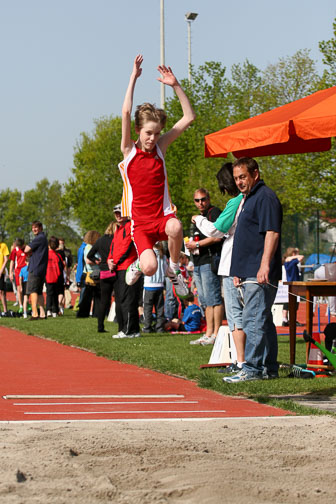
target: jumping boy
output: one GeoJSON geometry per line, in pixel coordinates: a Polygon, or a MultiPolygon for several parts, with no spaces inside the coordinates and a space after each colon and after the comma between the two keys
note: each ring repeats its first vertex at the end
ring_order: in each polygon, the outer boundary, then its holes
{"type": "Polygon", "coordinates": [[[135,59],[129,83],[122,108],[122,131],[121,150],[125,159],[118,165],[123,181],[122,215],[131,217],[132,223],[132,237],[139,257],[128,269],[126,275],[126,283],[130,285],[134,284],[142,273],[151,277],[157,270],[157,260],[152,246],[158,241],[167,240],[170,256],[170,263],[166,273],[174,285],[176,294],[182,298],[188,295],[188,290],[179,269],[178,263],[183,237],[182,225],[175,215],[175,209],[170,199],[164,156],[169,145],[181,135],[195,119],[195,114],[187,97],[177,80],[170,67],[159,66],[158,70],[161,75],[160,82],[173,88],[181,104],[183,116],[167,133],[160,135],[166,123],[166,113],[148,102],[137,107],[135,114],[135,128],[138,138],[135,143],[131,138],[131,115],[135,85],[142,72],[141,65],[143,61],[142,55],[138,55],[135,59]]]}

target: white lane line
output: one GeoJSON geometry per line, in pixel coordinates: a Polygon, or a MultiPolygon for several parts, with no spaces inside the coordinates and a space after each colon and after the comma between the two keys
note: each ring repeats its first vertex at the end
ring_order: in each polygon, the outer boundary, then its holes
{"type": "Polygon", "coordinates": [[[109,401],[105,401],[99,402],[93,401],[91,402],[49,402],[23,403],[21,402],[17,403],[13,403],[13,405],[18,406],[34,406],[67,405],[114,405],[137,404],[198,404],[198,401],[109,401]]]}
{"type": "Polygon", "coordinates": [[[87,399],[91,398],[100,399],[114,399],[121,398],[129,399],[136,398],[134,399],[141,398],[145,399],[147,398],[151,399],[160,398],[183,398],[186,396],[179,394],[111,394],[107,395],[93,394],[88,395],[84,394],[73,394],[71,395],[7,395],[3,396],[4,399],[9,400],[18,399],[16,400],[25,399],[87,399]]]}
{"type": "Polygon", "coordinates": [[[124,414],[145,414],[147,415],[156,413],[155,414],[190,413],[226,413],[226,410],[193,410],[195,411],[187,410],[152,410],[148,411],[140,410],[136,411],[102,411],[90,412],[86,411],[82,412],[75,412],[71,411],[63,412],[24,412],[24,415],[85,415],[94,415],[111,414],[115,415],[124,414]]]}

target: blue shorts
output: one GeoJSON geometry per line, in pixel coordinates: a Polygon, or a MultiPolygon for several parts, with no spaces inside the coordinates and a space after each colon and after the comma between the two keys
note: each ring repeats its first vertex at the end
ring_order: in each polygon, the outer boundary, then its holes
{"type": "Polygon", "coordinates": [[[233,277],[223,277],[223,282],[224,298],[226,318],[228,323],[229,328],[231,332],[235,329],[243,329],[242,320],[242,315],[243,307],[238,289],[234,286],[233,281],[233,277]]]}
{"type": "Polygon", "coordinates": [[[223,302],[221,292],[220,277],[211,271],[211,264],[206,264],[199,266],[194,266],[193,276],[196,286],[198,294],[199,303],[201,307],[214,306],[221,305],[223,302]]]}

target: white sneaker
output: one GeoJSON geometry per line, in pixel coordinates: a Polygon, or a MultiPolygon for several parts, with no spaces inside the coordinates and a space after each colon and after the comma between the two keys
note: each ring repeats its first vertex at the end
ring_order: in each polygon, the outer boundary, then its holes
{"type": "Polygon", "coordinates": [[[55,314],[54,312],[52,315],[53,318],[56,318],[57,316],[56,312],[55,314]]]}
{"type": "Polygon", "coordinates": [[[131,285],[135,284],[137,280],[141,277],[142,273],[138,265],[138,260],[137,260],[131,264],[127,269],[126,271],[125,280],[127,285],[131,285]]]}
{"type": "Polygon", "coordinates": [[[171,268],[172,267],[168,267],[166,271],[166,276],[170,279],[173,284],[175,288],[175,292],[178,297],[182,299],[187,297],[189,293],[189,290],[184,280],[182,273],[178,269],[175,273],[171,268]]]}
{"type": "Polygon", "coordinates": [[[14,307],[19,305],[19,302],[17,301],[13,303],[13,305],[14,307]]]}
{"type": "Polygon", "coordinates": [[[204,337],[202,342],[200,343],[202,346],[213,345],[215,341],[216,337],[214,334],[209,337],[204,337]]]}
{"type": "Polygon", "coordinates": [[[47,317],[51,317],[52,315],[52,313],[49,309],[47,312],[47,317]]]}
{"type": "Polygon", "coordinates": [[[190,343],[192,345],[202,345],[205,339],[209,339],[203,335],[202,336],[195,340],[191,340],[190,343]]]}
{"type": "Polygon", "coordinates": [[[24,313],[23,316],[24,319],[27,319],[27,313],[24,313]]]}
{"type": "Polygon", "coordinates": [[[140,333],[125,334],[123,331],[119,331],[118,333],[112,336],[112,338],[116,339],[129,338],[133,338],[140,337],[140,333]]]}

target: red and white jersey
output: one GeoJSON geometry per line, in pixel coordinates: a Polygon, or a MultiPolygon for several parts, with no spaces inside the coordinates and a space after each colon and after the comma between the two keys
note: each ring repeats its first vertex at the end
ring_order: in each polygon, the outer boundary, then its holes
{"type": "Polygon", "coordinates": [[[134,145],[130,153],[118,166],[123,180],[122,215],[131,217],[134,222],[147,222],[151,220],[159,219],[174,212],[174,207],[171,202],[168,186],[167,175],[163,154],[157,145],[152,152],[145,152],[134,145]]]}
{"type": "Polygon", "coordinates": [[[19,270],[26,265],[26,255],[24,251],[18,247],[16,247],[11,251],[9,259],[13,261],[14,261],[14,266],[15,270],[19,270]]]}

